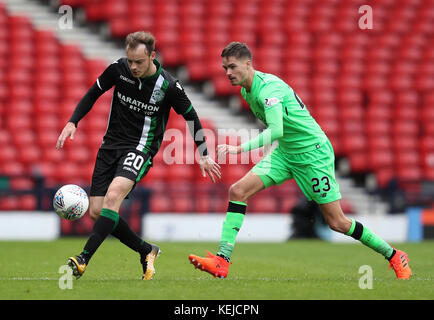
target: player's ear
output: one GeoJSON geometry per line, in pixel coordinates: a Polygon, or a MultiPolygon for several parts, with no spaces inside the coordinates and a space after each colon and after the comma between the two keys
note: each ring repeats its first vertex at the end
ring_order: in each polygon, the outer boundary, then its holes
{"type": "Polygon", "coordinates": [[[154,60],[156,57],[156,51],[152,51],[150,56],[151,60],[154,60]]]}
{"type": "Polygon", "coordinates": [[[247,68],[251,68],[252,66],[252,61],[250,59],[246,59],[246,63],[245,61],[247,68]]]}

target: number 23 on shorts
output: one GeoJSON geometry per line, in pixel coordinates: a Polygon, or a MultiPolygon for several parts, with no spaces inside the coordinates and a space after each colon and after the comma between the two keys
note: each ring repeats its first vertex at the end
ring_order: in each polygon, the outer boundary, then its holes
{"type": "Polygon", "coordinates": [[[330,181],[328,177],[326,176],[324,176],[320,178],[316,178],[316,177],[311,179],[312,185],[312,189],[314,193],[326,192],[330,191],[331,187],[330,186],[330,181]]]}
{"type": "Polygon", "coordinates": [[[341,195],[339,190],[339,186],[334,178],[327,175],[312,177],[311,180],[312,193],[311,194],[313,199],[318,203],[326,203],[341,199],[341,195]]]}

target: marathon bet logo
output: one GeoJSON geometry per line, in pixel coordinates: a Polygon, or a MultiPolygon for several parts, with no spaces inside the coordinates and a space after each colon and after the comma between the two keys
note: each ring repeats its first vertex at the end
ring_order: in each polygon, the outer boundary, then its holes
{"type": "Polygon", "coordinates": [[[143,102],[124,95],[119,92],[117,92],[117,96],[123,105],[127,106],[131,109],[138,112],[143,112],[148,115],[153,115],[154,112],[158,112],[160,108],[160,107],[155,105],[149,104],[143,102]]]}

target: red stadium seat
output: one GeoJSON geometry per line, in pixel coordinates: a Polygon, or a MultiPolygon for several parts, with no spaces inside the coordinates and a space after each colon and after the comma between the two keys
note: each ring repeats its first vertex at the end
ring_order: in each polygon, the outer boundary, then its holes
{"type": "Polygon", "coordinates": [[[368,162],[369,156],[365,150],[361,151],[356,151],[352,152],[349,156],[350,168],[351,166],[351,171],[356,173],[361,172],[365,172],[367,171],[369,167],[369,163],[368,162]]]}
{"type": "Polygon", "coordinates": [[[91,153],[87,147],[83,145],[75,145],[75,140],[74,142],[74,146],[70,146],[64,150],[66,158],[64,159],[69,163],[75,163],[81,166],[89,164],[89,163],[95,161],[93,160],[95,159],[91,158],[91,153]]]}
{"type": "Polygon", "coordinates": [[[394,123],[392,127],[392,133],[395,137],[399,138],[400,137],[409,135],[410,136],[416,136],[419,134],[420,128],[417,122],[415,121],[410,121],[406,119],[404,120],[398,120],[394,121],[394,123]]]}
{"type": "Polygon", "coordinates": [[[145,177],[146,181],[165,181],[168,176],[168,172],[167,167],[162,161],[158,161],[154,160],[154,164],[150,169],[148,173],[145,177]]]}
{"type": "Polygon", "coordinates": [[[249,202],[248,211],[254,213],[276,213],[278,210],[278,200],[273,197],[265,197],[258,195],[257,196],[252,198],[249,202]]]}
{"type": "Polygon", "coordinates": [[[378,121],[371,121],[366,123],[366,131],[369,136],[373,136],[388,135],[390,134],[392,130],[392,126],[390,122],[388,121],[381,121],[379,118],[378,121]]]}
{"type": "Polygon", "coordinates": [[[369,157],[368,161],[370,169],[376,172],[376,171],[393,167],[395,159],[394,156],[393,152],[390,150],[384,149],[380,149],[378,150],[374,150],[369,153],[369,157]]]}
{"type": "Polygon", "coordinates": [[[422,171],[421,167],[417,166],[415,167],[403,167],[398,169],[397,172],[397,177],[398,179],[404,181],[402,182],[411,181],[417,181],[415,182],[421,181],[422,177],[422,171]]]}
{"type": "Polygon", "coordinates": [[[354,134],[350,136],[348,135],[341,137],[342,149],[345,154],[349,155],[353,153],[354,152],[363,152],[367,150],[367,142],[365,137],[363,134],[359,133],[360,134],[354,134]]]}
{"type": "Polygon", "coordinates": [[[0,199],[0,210],[11,211],[18,210],[19,206],[19,200],[17,196],[5,196],[0,199]]]}
{"type": "Polygon", "coordinates": [[[418,139],[416,136],[408,135],[398,137],[394,138],[392,142],[392,146],[395,152],[399,152],[414,151],[418,146],[418,139]]]}
{"type": "Polygon", "coordinates": [[[63,184],[70,184],[68,183],[74,184],[81,185],[85,183],[80,174],[80,167],[76,164],[74,163],[62,162],[58,164],[57,163],[54,175],[54,177],[58,183],[63,184]]]}
{"type": "Polygon", "coordinates": [[[41,158],[41,153],[40,149],[36,146],[30,145],[25,148],[19,149],[18,152],[18,160],[23,164],[30,167],[33,165],[31,164],[37,163],[41,158]]]}
{"type": "Polygon", "coordinates": [[[420,159],[418,151],[415,149],[411,150],[407,150],[398,152],[395,155],[396,165],[398,169],[406,168],[411,167],[415,167],[419,168],[420,166],[420,159]]]}
{"type": "Polygon", "coordinates": [[[192,198],[190,197],[182,196],[178,196],[180,197],[172,197],[172,205],[171,212],[188,213],[190,213],[194,211],[194,202],[192,198]]]}
{"type": "Polygon", "coordinates": [[[167,170],[167,177],[168,181],[175,181],[180,183],[185,182],[189,182],[193,180],[195,176],[195,172],[194,167],[193,165],[179,164],[173,164],[168,166],[167,170]]]}
{"type": "Polygon", "coordinates": [[[247,165],[235,164],[229,164],[224,166],[222,170],[222,182],[226,184],[232,184],[234,183],[243,177],[247,173],[249,169],[247,165]]]}
{"type": "MultiPolygon", "coordinates": [[[[12,177],[9,182],[9,187],[13,190],[31,190],[34,186],[34,182],[31,178],[21,177],[12,177]]],[[[19,173],[22,174],[22,173],[23,172],[19,173]]]]}
{"type": "Polygon", "coordinates": [[[391,180],[395,178],[396,177],[395,173],[393,169],[389,167],[385,168],[383,168],[375,171],[375,174],[378,186],[381,188],[385,188],[391,180]]]}
{"type": "Polygon", "coordinates": [[[48,146],[42,149],[41,157],[41,161],[51,164],[61,163],[61,162],[65,161],[65,153],[61,150],[57,150],[54,146],[48,147],[48,146]]]}
{"type": "Polygon", "coordinates": [[[17,210],[26,211],[33,211],[37,209],[37,201],[36,196],[29,194],[27,195],[23,195],[18,197],[18,201],[17,210]]]}
{"type": "Polygon", "coordinates": [[[159,213],[166,212],[173,212],[173,207],[172,200],[169,196],[165,195],[155,195],[157,194],[153,195],[152,196],[150,200],[150,212],[159,213]]]}
{"type": "Polygon", "coordinates": [[[220,96],[227,96],[236,94],[239,90],[237,87],[231,85],[229,81],[225,75],[223,74],[224,75],[216,76],[212,79],[212,83],[214,88],[215,95],[220,96]]]}
{"type": "Polygon", "coordinates": [[[19,176],[25,174],[26,172],[25,168],[23,164],[19,162],[14,162],[8,161],[10,162],[0,162],[0,170],[1,174],[5,175],[14,176],[19,176]]]}

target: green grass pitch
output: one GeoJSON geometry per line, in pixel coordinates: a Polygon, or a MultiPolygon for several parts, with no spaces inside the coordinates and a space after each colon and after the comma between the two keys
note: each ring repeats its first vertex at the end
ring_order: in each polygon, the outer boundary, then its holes
{"type": "Polygon", "coordinates": [[[363,300],[380,299],[391,300],[401,299],[434,300],[434,242],[398,244],[399,248],[408,252],[414,277],[409,280],[397,280],[393,271],[388,269],[388,262],[378,254],[358,243],[336,244],[320,241],[295,240],[284,243],[238,243],[235,247],[228,279],[215,279],[207,273],[194,269],[187,259],[189,253],[205,255],[205,248],[215,253],[218,243],[195,243],[173,242],[158,243],[162,252],[156,263],[156,274],[153,281],[141,281],[141,267],[138,254],[132,251],[113,238],[106,239],[93,258],[82,278],[72,281],[72,288],[60,289],[58,279],[67,273],[59,273],[59,268],[66,263],[68,256],[79,253],[86,242],[85,238],[65,238],[54,241],[46,242],[0,242],[0,299],[17,300],[58,300],[82,299],[91,300],[113,299],[118,300],[259,300],[359,299],[363,300]],[[372,289],[361,289],[358,282],[365,273],[359,273],[359,268],[364,265],[372,268],[372,289]]]}

